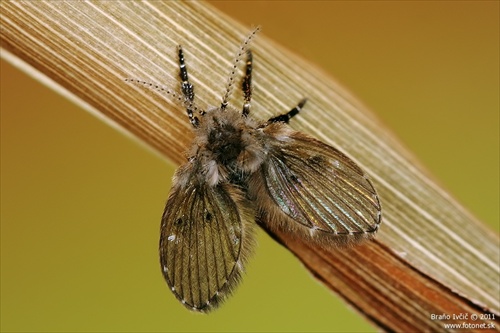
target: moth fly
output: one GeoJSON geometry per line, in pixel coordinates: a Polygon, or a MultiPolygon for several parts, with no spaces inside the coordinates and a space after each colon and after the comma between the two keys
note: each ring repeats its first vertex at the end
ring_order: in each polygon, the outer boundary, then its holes
{"type": "Polygon", "coordinates": [[[247,38],[240,48],[232,69],[221,104],[205,109],[196,106],[194,88],[189,79],[183,48],[178,46],[178,54],[181,97],[195,135],[186,163],[178,168],[173,179],[173,185],[162,218],[159,252],[163,276],[177,299],[189,309],[205,313],[217,307],[236,286],[253,245],[256,220],[272,232],[281,231],[323,248],[333,248],[359,242],[374,235],[381,221],[381,207],[378,196],[371,182],[359,166],[338,150],[308,135],[294,130],[287,123],[301,111],[306,102],[305,98],[288,112],[263,121],[255,120],[250,116],[252,92],[253,57],[248,45],[259,29],[257,28],[247,38]],[[242,110],[237,110],[228,105],[239,63],[246,54],[246,65],[241,84],[244,100],[242,110]]]}

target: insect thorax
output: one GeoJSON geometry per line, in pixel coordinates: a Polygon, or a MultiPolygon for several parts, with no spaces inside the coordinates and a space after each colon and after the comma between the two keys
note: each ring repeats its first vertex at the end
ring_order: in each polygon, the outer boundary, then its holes
{"type": "Polygon", "coordinates": [[[241,136],[243,129],[235,127],[234,124],[224,123],[209,130],[207,137],[208,140],[206,148],[213,153],[214,158],[216,162],[225,165],[230,165],[234,163],[244,148],[241,136]]]}
{"type": "Polygon", "coordinates": [[[241,112],[228,108],[224,110],[217,108],[213,108],[206,112],[201,119],[200,127],[196,131],[195,145],[197,162],[204,166],[202,167],[206,172],[206,179],[212,184],[222,181],[227,181],[236,185],[243,186],[248,175],[255,170],[262,160],[261,156],[255,154],[256,151],[262,151],[263,146],[260,139],[260,133],[257,129],[258,125],[253,119],[242,116],[241,112]]]}

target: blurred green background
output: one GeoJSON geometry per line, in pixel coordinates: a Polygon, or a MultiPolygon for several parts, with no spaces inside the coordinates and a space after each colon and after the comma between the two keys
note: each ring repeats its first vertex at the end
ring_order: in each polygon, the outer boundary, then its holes
{"type": "MultiPolygon", "coordinates": [[[[179,305],[167,288],[160,273],[157,251],[160,218],[170,186],[170,180],[174,167],[34,80],[2,61],[1,66],[1,331],[366,331],[375,329],[352,309],[312,278],[293,256],[260,232],[258,249],[236,294],[220,309],[209,316],[191,314],[179,305]]],[[[249,26],[260,24],[264,34],[328,71],[370,107],[453,195],[476,216],[499,231],[499,1],[399,2],[283,2],[215,2],[215,6],[249,26]]]]}

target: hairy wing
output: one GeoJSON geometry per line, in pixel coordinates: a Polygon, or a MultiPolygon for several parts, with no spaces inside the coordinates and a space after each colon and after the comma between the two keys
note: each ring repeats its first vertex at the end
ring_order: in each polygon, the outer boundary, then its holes
{"type": "Polygon", "coordinates": [[[381,219],[381,208],[378,196],[372,184],[365,173],[349,158],[336,149],[302,133],[290,131],[286,137],[277,137],[270,146],[268,158],[263,164],[258,175],[253,175],[251,188],[260,210],[264,217],[262,222],[268,224],[272,229],[277,226],[288,231],[302,233],[312,238],[318,238],[320,243],[330,242],[336,235],[354,235],[353,240],[364,238],[359,236],[376,232],[381,219]]]}
{"type": "Polygon", "coordinates": [[[168,199],[162,219],[160,246],[160,259],[164,277],[175,296],[189,309],[205,312],[214,308],[237,283],[243,268],[243,262],[251,242],[250,218],[246,206],[237,190],[231,187],[218,185],[212,186],[194,181],[181,186],[174,186],[168,199]]]}

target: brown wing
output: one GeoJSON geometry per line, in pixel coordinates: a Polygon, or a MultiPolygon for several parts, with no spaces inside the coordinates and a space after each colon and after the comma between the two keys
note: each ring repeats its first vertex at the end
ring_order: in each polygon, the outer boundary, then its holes
{"type": "MultiPolygon", "coordinates": [[[[372,184],[365,173],[353,161],[336,149],[302,133],[290,131],[286,137],[277,137],[271,141],[267,160],[263,164],[260,171],[252,177],[252,194],[256,199],[265,223],[272,229],[278,227],[286,231],[297,233],[313,238],[321,238],[317,241],[326,245],[342,235],[352,235],[352,241],[364,238],[359,236],[376,232],[381,219],[381,208],[378,196],[372,184]]],[[[339,242],[350,242],[344,239],[339,242]]]]}
{"type": "Polygon", "coordinates": [[[237,283],[243,268],[243,261],[251,241],[250,218],[246,206],[237,190],[227,186],[208,186],[204,183],[191,180],[183,186],[179,185],[173,188],[170,195],[162,218],[160,246],[160,257],[163,274],[170,288],[177,298],[188,308],[197,311],[208,311],[215,307],[237,283]]]}

